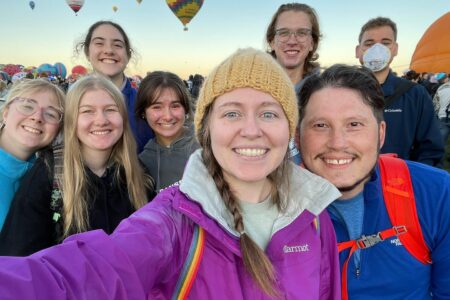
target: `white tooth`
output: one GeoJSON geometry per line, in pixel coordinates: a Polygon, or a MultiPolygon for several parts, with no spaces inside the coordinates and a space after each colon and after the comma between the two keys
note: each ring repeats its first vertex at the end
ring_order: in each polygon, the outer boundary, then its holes
{"type": "Polygon", "coordinates": [[[97,135],[104,135],[109,133],[109,131],[92,131],[92,134],[97,135]]]}
{"type": "Polygon", "coordinates": [[[23,128],[27,131],[31,133],[38,134],[40,133],[40,131],[36,129],[30,127],[24,126],[23,128]]]}
{"type": "Polygon", "coordinates": [[[240,155],[253,157],[260,156],[264,154],[265,154],[266,150],[262,149],[236,149],[236,152],[240,154],[240,155]]]}

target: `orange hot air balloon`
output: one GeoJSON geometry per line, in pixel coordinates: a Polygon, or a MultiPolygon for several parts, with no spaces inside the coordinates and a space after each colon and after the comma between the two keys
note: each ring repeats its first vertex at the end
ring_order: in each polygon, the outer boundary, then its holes
{"type": "Polygon", "coordinates": [[[81,9],[84,4],[85,0],[66,0],[66,2],[69,6],[75,13],[77,16],[77,12],[81,9]]]}
{"type": "Polygon", "coordinates": [[[184,30],[187,31],[188,29],[186,26],[197,13],[200,9],[203,3],[203,0],[166,0],[166,2],[172,11],[176,16],[180,20],[184,26],[184,30]]]}
{"type": "Polygon", "coordinates": [[[410,69],[414,70],[417,72],[431,72],[435,73],[442,72],[450,73],[450,40],[449,36],[450,30],[450,12],[448,12],[433,23],[426,31],[418,43],[411,60],[410,69]]]}
{"type": "Polygon", "coordinates": [[[112,10],[115,12],[117,12],[118,8],[117,6],[112,6],[112,10]]]}

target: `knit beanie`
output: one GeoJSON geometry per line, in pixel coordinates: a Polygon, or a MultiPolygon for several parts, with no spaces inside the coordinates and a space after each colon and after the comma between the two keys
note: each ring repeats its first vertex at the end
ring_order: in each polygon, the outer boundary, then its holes
{"type": "Polygon", "coordinates": [[[289,123],[290,137],[294,136],[295,131],[298,121],[298,108],[296,95],[292,84],[285,71],[271,55],[255,49],[248,48],[238,50],[215,68],[207,77],[203,85],[197,101],[194,121],[196,134],[199,139],[199,132],[206,108],[213,103],[216,98],[235,89],[249,87],[269,94],[280,103],[289,123]]]}

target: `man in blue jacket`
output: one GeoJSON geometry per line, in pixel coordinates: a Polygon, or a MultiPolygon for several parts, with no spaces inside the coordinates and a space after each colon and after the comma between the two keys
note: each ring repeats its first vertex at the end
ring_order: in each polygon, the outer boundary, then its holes
{"type": "Polygon", "coordinates": [[[379,17],[370,20],[362,26],[358,39],[359,43],[356,47],[356,56],[362,64],[372,70],[378,81],[381,85],[385,100],[384,118],[387,125],[385,143],[381,150],[382,153],[396,153],[400,158],[416,161],[434,166],[440,166],[444,153],[444,146],[440,136],[439,123],[433,109],[432,100],[424,87],[418,84],[414,84],[393,74],[389,66],[398,51],[396,24],[388,18],[379,17]]]}
{"type": "MultiPolygon", "coordinates": [[[[367,68],[336,65],[306,81],[300,96],[300,119],[299,128],[301,157],[306,168],[332,182],[342,192],[342,197],[332,203],[328,208],[339,243],[372,235],[393,227],[386,208],[380,177],[380,169],[378,163],[379,151],[384,143],[387,125],[383,120],[384,97],[377,80],[367,68]]],[[[416,162],[406,161],[412,183],[419,224],[432,259],[432,264],[421,263],[406,250],[398,236],[383,239],[370,247],[356,250],[351,257],[348,249],[340,253],[341,270],[347,272],[343,287],[343,299],[450,299],[450,175],[442,170],[416,162]],[[348,266],[343,265],[348,258],[348,266]]]]}

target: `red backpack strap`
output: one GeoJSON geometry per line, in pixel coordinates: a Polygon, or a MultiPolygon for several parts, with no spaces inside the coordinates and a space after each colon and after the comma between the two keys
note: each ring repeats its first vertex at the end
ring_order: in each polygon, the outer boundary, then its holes
{"type": "Polygon", "coordinates": [[[405,226],[407,230],[406,234],[402,234],[398,236],[401,242],[410,254],[424,264],[428,264],[432,263],[429,249],[424,240],[420,224],[418,219],[415,200],[409,170],[404,160],[387,155],[381,155],[379,161],[382,186],[385,204],[392,224],[394,226],[405,226]]]}

